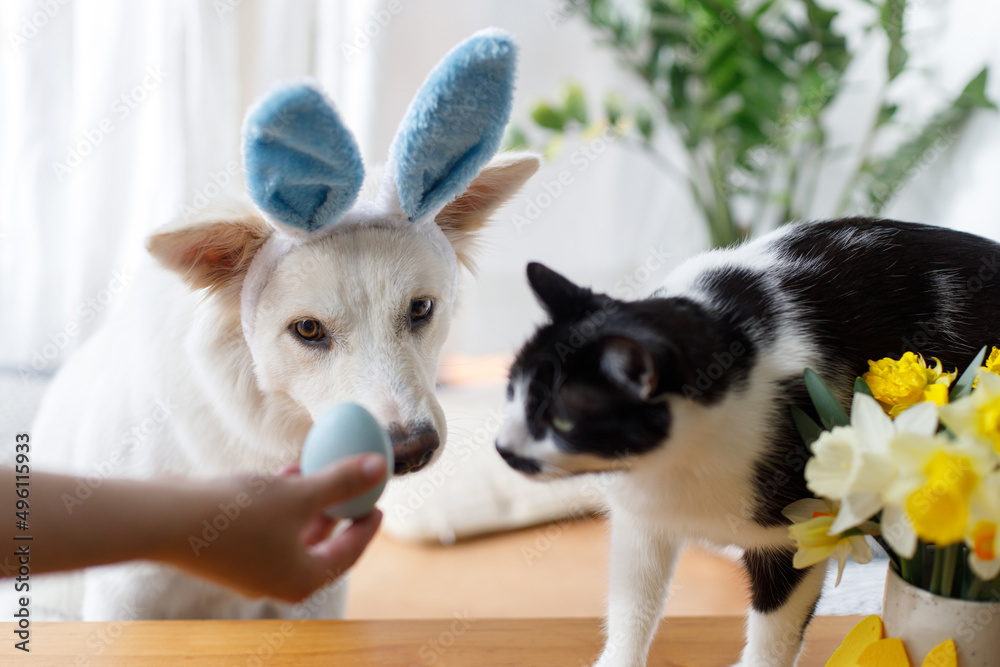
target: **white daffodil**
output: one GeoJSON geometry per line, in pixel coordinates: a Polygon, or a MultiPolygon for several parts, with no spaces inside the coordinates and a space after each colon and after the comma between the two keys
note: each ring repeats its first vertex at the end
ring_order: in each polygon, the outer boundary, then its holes
{"type": "Polygon", "coordinates": [[[937,429],[937,407],[933,402],[920,403],[904,411],[893,421],[872,397],[858,392],[853,398],[850,427],[837,427],[822,434],[812,447],[814,455],[806,465],[805,474],[808,488],[817,495],[840,501],[840,510],[830,527],[830,535],[838,535],[868,520],[883,508],[883,495],[897,477],[897,465],[892,459],[892,444],[896,439],[929,438],[937,429]]]}
{"type": "Polygon", "coordinates": [[[969,549],[969,566],[979,579],[988,581],[1000,575],[1000,472],[992,472],[980,485],[973,497],[970,507],[969,529],[965,541],[969,549]]]}

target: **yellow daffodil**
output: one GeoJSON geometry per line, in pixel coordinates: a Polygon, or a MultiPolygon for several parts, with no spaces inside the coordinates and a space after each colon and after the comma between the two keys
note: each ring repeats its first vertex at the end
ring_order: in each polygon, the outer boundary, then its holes
{"type": "Polygon", "coordinates": [[[899,360],[887,358],[877,361],[869,361],[869,371],[862,376],[867,383],[875,397],[891,417],[895,417],[912,406],[927,401],[940,405],[947,404],[949,387],[956,377],[958,372],[945,373],[939,360],[933,368],[929,367],[923,357],[912,352],[905,352],[899,360]]]}
{"type": "Polygon", "coordinates": [[[798,547],[793,559],[793,567],[801,569],[822,562],[831,557],[836,557],[838,564],[838,573],[835,585],[839,585],[848,556],[861,565],[868,562],[872,559],[872,552],[864,537],[864,530],[874,532],[878,530],[874,523],[868,522],[843,534],[829,535],[830,529],[838,512],[837,504],[817,499],[804,499],[791,504],[782,513],[793,522],[789,529],[792,538],[798,547]]]}
{"type": "Polygon", "coordinates": [[[806,463],[805,474],[808,487],[814,494],[841,502],[837,518],[831,527],[832,534],[839,534],[867,520],[883,508],[883,494],[895,480],[898,466],[891,457],[891,444],[897,437],[930,439],[938,428],[936,408],[931,403],[919,405],[903,413],[894,421],[889,418],[875,400],[866,394],[859,393],[854,396],[850,427],[836,427],[822,434],[812,447],[814,456],[806,463]]]}
{"type": "Polygon", "coordinates": [[[977,387],[967,396],[958,400],[954,404],[943,406],[940,411],[942,422],[956,434],[975,438],[992,446],[996,453],[1000,455],[1000,375],[989,371],[981,371],[977,379],[977,387]]]}
{"type": "Polygon", "coordinates": [[[943,434],[931,439],[910,438],[894,440],[892,454],[898,473],[893,483],[884,493],[886,512],[883,516],[883,533],[888,543],[902,556],[908,557],[904,545],[908,547],[914,537],[907,532],[912,528],[913,534],[927,542],[943,546],[962,542],[971,526],[970,518],[977,515],[992,516],[991,511],[984,506],[988,499],[987,487],[983,484],[996,471],[996,458],[990,450],[966,438],[952,440],[943,434]],[[900,515],[900,507],[905,515],[905,519],[900,515]],[[901,544],[894,543],[898,537],[901,544]]]}
{"type": "MultiPolygon", "coordinates": [[[[992,347],[991,351],[989,355],[981,368],[981,370],[1000,375],[1000,348],[992,347]]],[[[978,376],[973,384],[973,388],[978,385],[978,376]]]]}
{"type": "Polygon", "coordinates": [[[941,447],[931,458],[924,469],[927,481],[907,498],[904,506],[918,536],[925,541],[942,546],[958,543],[964,539],[969,515],[969,497],[979,481],[970,458],[941,447]]]}

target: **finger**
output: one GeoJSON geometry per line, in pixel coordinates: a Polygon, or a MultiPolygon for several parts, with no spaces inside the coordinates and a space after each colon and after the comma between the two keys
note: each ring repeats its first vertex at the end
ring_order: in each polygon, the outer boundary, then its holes
{"type": "Polygon", "coordinates": [[[365,454],[352,457],[327,468],[308,478],[311,495],[310,499],[313,507],[326,506],[333,503],[342,502],[357,496],[369,490],[386,476],[386,461],[383,456],[376,454],[365,454]]]}
{"type": "Polygon", "coordinates": [[[323,512],[319,512],[307,521],[301,533],[301,538],[306,547],[310,547],[326,539],[337,524],[337,520],[328,518],[323,512]]]}
{"type": "Polygon", "coordinates": [[[382,512],[376,508],[372,513],[361,519],[356,520],[342,533],[314,547],[310,552],[318,569],[324,572],[343,572],[353,566],[365,549],[375,534],[382,520],[382,512]]]}
{"type": "Polygon", "coordinates": [[[288,464],[278,471],[277,476],[293,476],[301,474],[301,470],[299,464],[288,464]]]}

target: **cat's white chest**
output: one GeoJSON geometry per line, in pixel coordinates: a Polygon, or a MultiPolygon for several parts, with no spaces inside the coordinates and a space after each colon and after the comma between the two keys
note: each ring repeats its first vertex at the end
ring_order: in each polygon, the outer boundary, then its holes
{"type": "Polygon", "coordinates": [[[702,540],[721,546],[735,545],[743,548],[781,546],[790,544],[787,527],[764,527],[755,522],[755,494],[753,471],[765,445],[768,426],[755,409],[743,409],[738,400],[721,402],[718,406],[697,410],[672,410],[679,417],[672,427],[672,434],[662,450],[652,453],[636,463],[635,468],[607,484],[607,497],[612,512],[626,512],[641,522],[686,539],[702,540]]]}

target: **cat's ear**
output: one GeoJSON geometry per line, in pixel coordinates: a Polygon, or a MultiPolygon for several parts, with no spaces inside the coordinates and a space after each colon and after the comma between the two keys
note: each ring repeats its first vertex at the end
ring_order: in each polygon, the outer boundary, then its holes
{"type": "Polygon", "coordinates": [[[658,376],[651,354],[641,343],[633,339],[621,336],[608,336],[602,342],[600,365],[602,373],[612,382],[623,390],[643,401],[648,400],[657,386],[658,376]]]}
{"type": "Polygon", "coordinates": [[[554,319],[574,317],[585,310],[587,305],[593,297],[591,290],[578,286],[560,274],[537,262],[530,262],[527,268],[527,275],[529,284],[542,306],[554,319]]]}

